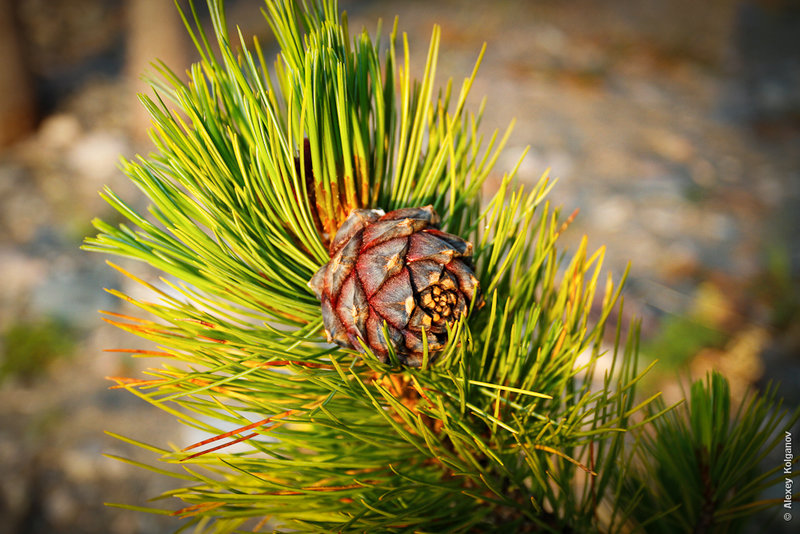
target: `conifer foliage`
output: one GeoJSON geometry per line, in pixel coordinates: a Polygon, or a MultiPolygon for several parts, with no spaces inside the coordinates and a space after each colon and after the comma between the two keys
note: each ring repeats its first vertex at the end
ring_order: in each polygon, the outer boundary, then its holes
{"type": "Polygon", "coordinates": [[[142,310],[138,318],[107,312],[107,321],[159,344],[159,351],[136,351],[162,360],[145,378],[115,378],[117,384],[210,436],[178,451],[139,442],[162,462],[180,464],[182,472],[142,466],[178,480],[163,508],[124,507],[177,515],[198,532],[285,530],[304,532],[527,532],[629,531],[645,522],[636,512],[646,485],[632,475],[631,450],[640,442],[625,437],[645,432],[669,408],[636,397],[636,385],[643,373],[636,367],[637,333],[606,325],[622,309],[621,280],[601,275],[603,251],[588,251],[585,241],[567,256],[557,242],[568,221],[545,200],[552,183],[546,174],[528,191],[514,184],[515,169],[508,169],[492,199],[481,198],[485,183],[510,133],[479,134],[482,107],[473,113],[464,106],[483,53],[478,54],[475,69],[461,84],[435,82],[440,30],[434,26],[421,80],[412,79],[408,42],[394,24],[387,36],[363,30],[352,35],[334,0],[267,0],[264,13],[281,49],[274,63],[268,62],[258,42],[228,33],[221,0],[208,0],[214,33],[206,36],[194,7],[183,18],[201,57],[185,81],[162,64],[154,98],[141,97],[153,119],[154,154],[123,162],[123,171],[151,201],[147,214],[139,213],[108,188],[103,195],[128,221],[117,226],[94,220],[99,235],[86,241],[86,249],[143,261],[163,274],[157,286],[138,279],[153,295],[145,300],[109,290],[142,310]],[[416,368],[403,364],[392,351],[377,355],[366,342],[356,349],[328,344],[319,300],[307,284],[329,259],[328,249],[338,229],[354,209],[390,211],[428,206],[441,217],[440,230],[471,242],[474,271],[484,304],[448,323],[435,348],[423,339],[416,368]]]}

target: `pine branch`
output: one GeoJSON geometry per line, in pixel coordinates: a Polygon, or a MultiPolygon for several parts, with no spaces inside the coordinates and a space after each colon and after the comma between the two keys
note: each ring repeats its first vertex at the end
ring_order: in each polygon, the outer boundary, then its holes
{"type": "MultiPolygon", "coordinates": [[[[135,356],[157,356],[163,364],[142,378],[113,377],[116,384],[210,437],[176,451],[141,443],[165,462],[183,466],[184,474],[151,467],[156,473],[176,476],[184,485],[161,496],[182,501],[173,512],[201,531],[224,532],[266,526],[303,532],[338,531],[573,531],[623,531],[649,501],[641,487],[630,500],[617,459],[629,449],[624,432],[659,418],[667,409],[659,403],[634,423],[632,418],[656,399],[636,399],[637,370],[638,330],[605,332],[611,315],[622,311],[622,279],[601,282],[603,251],[589,252],[585,240],[568,257],[557,241],[569,222],[544,199],[553,185],[546,172],[528,192],[515,183],[516,167],[503,176],[498,192],[485,204],[480,193],[511,132],[485,139],[478,132],[483,106],[473,115],[465,106],[484,51],[456,95],[449,80],[437,96],[435,77],[441,30],[434,28],[422,80],[412,81],[408,40],[402,35],[402,64],[397,63],[398,22],[384,43],[364,30],[352,38],[335,1],[268,1],[264,13],[281,48],[271,75],[257,40],[250,47],[239,33],[235,53],[220,0],[209,0],[214,36],[205,35],[194,7],[182,16],[201,57],[185,81],[163,65],[155,99],[141,97],[153,119],[154,154],[122,162],[123,171],[152,202],[142,215],[107,188],[102,196],[130,222],[115,227],[96,219],[97,237],[86,240],[85,249],[140,260],[163,274],[159,284],[150,284],[114,266],[149,290],[154,301],[109,291],[142,311],[144,318],[106,312],[106,321],[158,344],[157,350],[117,349],[135,356]],[[425,347],[421,368],[402,367],[392,349],[382,361],[365,342],[354,351],[327,344],[319,304],[307,284],[318,268],[329,260],[328,244],[353,208],[403,208],[429,204],[443,217],[441,228],[474,242],[474,266],[485,300],[447,327],[447,345],[436,356],[425,347]]],[[[642,434],[643,450],[657,447],[642,434]]],[[[708,419],[700,419],[696,428],[705,432],[708,419]]]]}
{"type": "MultiPolygon", "coordinates": [[[[791,414],[782,409],[774,388],[769,387],[761,394],[751,394],[742,401],[734,414],[731,410],[728,382],[721,374],[715,372],[692,384],[689,400],[683,407],[655,420],[653,430],[642,435],[642,446],[638,451],[639,466],[622,472],[629,477],[625,484],[627,488],[620,496],[622,501],[637,501],[634,515],[639,522],[648,524],[647,532],[740,532],[747,523],[743,520],[762,510],[774,505],[774,501],[762,500],[763,492],[784,479],[781,464],[763,473],[759,473],[759,465],[800,418],[800,409],[791,414]]],[[[660,403],[654,403],[650,410],[658,410],[660,403]]]]}

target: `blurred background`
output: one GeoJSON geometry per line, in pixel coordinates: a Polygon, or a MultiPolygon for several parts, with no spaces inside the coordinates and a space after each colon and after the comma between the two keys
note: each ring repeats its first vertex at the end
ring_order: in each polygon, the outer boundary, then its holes
{"type": "MultiPolygon", "coordinates": [[[[618,277],[631,261],[624,321],[643,320],[642,359],[661,361],[644,388],[664,390],[668,400],[680,397],[680,377],[700,376],[713,367],[727,375],[737,396],[777,378],[789,406],[800,405],[800,5],[791,0],[576,0],[570,1],[340,0],[340,7],[349,11],[351,30],[373,29],[381,17],[385,34],[398,14],[400,31],[407,31],[415,69],[422,70],[433,23],[443,26],[438,80],[468,76],[483,42],[489,46],[473,90],[472,107],[488,96],[482,131],[487,135],[516,118],[515,132],[488,188],[514,166],[526,145],[531,148],[518,173],[521,181],[533,184],[547,167],[559,181],[550,198],[566,214],[580,210],[564,241],[574,247],[586,233],[591,249],[606,245],[606,265],[618,277]]],[[[117,221],[96,192],[107,184],[136,207],[147,205],[116,167],[119,158],[149,153],[148,122],[135,95],[147,88],[138,79],[156,57],[180,73],[196,58],[172,2],[165,0],[0,0],[0,473],[0,533],[169,533],[181,524],[177,519],[103,507],[103,501],[145,505],[147,499],[171,487],[172,481],[102,455],[107,453],[149,462],[154,457],[103,433],[108,430],[157,445],[189,443],[173,419],[124,391],[110,390],[105,376],[134,375],[156,363],[105,350],[141,347],[143,343],[102,322],[96,310],[126,311],[103,287],[138,294],[140,289],[104,264],[105,258],[78,250],[93,217],[117,221]]],[[[259,0],[228,1],[228,21],[268,45],[272,42],[259,0]]],[[[133,272],[152,277],[144,267],[116,260],[133,272]]],[[[174,510],[174,502],[153,504],[174,510]]]]}

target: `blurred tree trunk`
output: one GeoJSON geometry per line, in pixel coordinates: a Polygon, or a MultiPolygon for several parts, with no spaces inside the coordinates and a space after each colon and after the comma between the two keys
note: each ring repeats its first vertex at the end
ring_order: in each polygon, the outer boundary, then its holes
{"type": "MultiPolygon", "coordinates": [[[[166,0],[127,0],[128,42],[128,55],[126,65],[127,76],[132,92],[152,94],[150,88],[142,78],[143,74],[154,75],[156,71],[151,64],[159,60],[163,62],[179,76],[182,76],[189,63],[185,28],[174,3],[166,0]]],[[[137,101],[131,115],[131,133],[134,139],[141,141],[146,140],[150,122],[149,116],[144,108],[137,101]]]]}
{"type": "Polygon", "coordinates": [[[36,122],[36,100],[33,88],[32,76],[26,62],[15,11],[16,0],[0,0],[0,146],[5,146],[19,139],[33,130],[36,122]]]}

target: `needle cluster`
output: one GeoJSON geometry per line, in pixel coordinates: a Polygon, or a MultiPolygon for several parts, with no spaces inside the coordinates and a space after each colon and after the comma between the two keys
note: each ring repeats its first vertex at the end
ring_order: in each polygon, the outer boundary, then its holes
{"type": "MultiPolygon", "coordinates": [[[[567,255],[558,242],[568,221],[545,198],[553,183],[546,174],[528,190],[515,184],[513,168],[498,178],[495,195],[485,200],[481,191],[510,133],[479,134],[483,105],[473,114],[465,106],[476,71],[455,87],[449,80],[437,91],[435,77],[441,30],[434,26],[421,80],[412,79],[408,42],[394,24],[389,34],[350,31],[334,0],[269,0],[263,12],[281,49],[274,63],[268,63],[259,42],[229,35],[221,0],[209,0],[214,35],[207,35],[195,11],[182,14],[202,59],[183,77],[160,65],[155,98],[141,97],[153,119],[154,154],[122,162],[122,169],[151,202],[142,214],[108,188],[102,195],[128,221],[115,226],[96,219],[97,237],[88,239],[84,248],[146,262],[162,275],[159,284],[136,279],[150,291],[150,299],[110,291],[142,311],[137,317],[107,311],[107,321],[158,344],[158,351],[130,349],[131,354],[159,359],[146,378],[114,378],[117,384],[210,437],[192,445],[139,444],[182,471],[142,466],[179,480],[165,507],[122,506],[179,516],[198,532],[236,532],[272,529],[302,532],[629,532],[641,523],[634,500],[625,500],[620,474],[631,446],[625,438],[647,431],[668,407],[643,411],[656,397],[637,399],[637,330],[608,325],[622,311],[621,282],[602,274],[603,250],[589,252],[585,241],[567,255]],[[396,210],[425,206],[440,217],[436,231],[459,237],[471,247],[470,272],[445,266],[434,284],[419,288],[413,305],[430,317],[432,338],[415,347],[415,368],[403,364],[397,345],[364,343],[356,349],[329,344],[319,300],[307,283],[330,259],[331,244],[353,210],[396,210]],[[473,276],[485,304],[467,315],[460,275],[473,276]]],[[[389,339],[388,322],[381,323],[381,335],[389,339]]]]}

